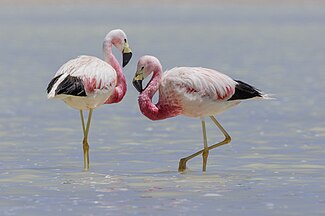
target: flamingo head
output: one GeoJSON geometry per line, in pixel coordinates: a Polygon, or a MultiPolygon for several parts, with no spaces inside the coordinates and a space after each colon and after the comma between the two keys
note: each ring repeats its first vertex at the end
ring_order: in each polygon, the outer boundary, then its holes
{"type": "Polygon", "coordinates": [[[118,50],[122,52],[123,60],[121,61],[123,61],[122,65],[123,67],[127,65],[130,60],[132,56],[132,52],[129,46],[128,42],[127,37],[123,30],[119,29],[116,29],[111,31],[106,35],[105,40],[106,41],[111,41],[111,42],[118,50]]]}
{"type": "Polygon", "coordinates": [[[146,78],[152,73],[154,72],[161,71],[161,65],[159,61],[156,57],[150,56],[144,56],[140,58],[137,65],[137,70],[133,79],[133,84],[136,89],[141,93],[144,90],[142,85],[142,81],[146,78]]]}

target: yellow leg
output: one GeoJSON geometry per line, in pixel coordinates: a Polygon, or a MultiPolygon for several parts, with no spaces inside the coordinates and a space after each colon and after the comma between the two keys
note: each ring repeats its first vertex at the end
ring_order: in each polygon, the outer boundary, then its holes
{"type": "Polygon", "coordinates": [[[85,127],[83,118],[82,111],[80,112],[82,119],[83,128],[84,134],[83,144],[84,158],[84,169],[85,171],[89,169],[90,165],[89,160],[89,150],[88,137],[90,125],[91,120],[92,116],[92,113],[93,109],[90,109],[89,111],[87,123],[86,127],[85,127]]]}
{"type": "Polygon", "coordinates": [[[85,137],[85,124],[84,119],[83,112],[84,111],[80,110],[80,114],[82,125],[83,133],[85,137]]]}
{"type": "Polygon", "coordinates": [[[202,116],[201,120],[202,126],[203,137],[204,145],[203,154],[202,152],[203,160],[203,169],[202,169],[204,173],[206,170],[206,166],[209,153],[209,151],[207,141],[206,129],[205,122],[204,118],[202,116]]]}
{"type": "MultiPolygon", "coordinates": [[[[226,131],[215,118],[216,117],[210,116],[211,119],[224,135],[225,137],[226,138],[222,141],[213,145],[208,147],[208,149],[205,148],[187,157],[181,159],[179,163],[179,172],[184,172],[186,169],[186,165],[187,161],[201,154],[203,154],[203,158],[205,157],[204,154],[207,154],[203,152],[205,152],[220,146],[230,143],[231,139],[231,138],[227,132],[226,131]]],[[[204,165],[203,163],[203,169],[206,164],[204,165]]],[[[203,124],[202,122],[202,126],[203,128],[203,124]]],[[[203,171],[205,171],[204,169],[203,171]]],[[[203,133],[204,135],[204,132],[203,133]]]]}
{"type": "Polygon", "coordinates": [[[83,144],[84,160],[84,169],[86,172],[89,168],[89,145],[86,137],[85,136],[83,140],[83,144]]]}

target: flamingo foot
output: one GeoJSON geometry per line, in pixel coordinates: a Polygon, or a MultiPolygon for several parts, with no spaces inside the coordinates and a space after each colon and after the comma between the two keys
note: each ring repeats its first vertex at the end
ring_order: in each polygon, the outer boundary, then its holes
{"type": "Polygon", "coordinates": [[[186,158],[181,158],[183,159],[180,159],[178,171],[181,172],[187,171],[186,170],[186,162],[187,162],[186,158]]]}

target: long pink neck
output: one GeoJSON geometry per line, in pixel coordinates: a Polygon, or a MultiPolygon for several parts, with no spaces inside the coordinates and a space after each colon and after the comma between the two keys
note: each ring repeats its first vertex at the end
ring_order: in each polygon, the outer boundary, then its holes
{"type": "Polygon", "coordinates": [[[106,104],[116,103],[120,102],[123,98],[127,90],[126,80],[124,75],[123,75],[121,66],[120,65],[115,57],[112,52],[112,45],[110,42],[106,42],[105,44],[104,42],[104,57],[106,62],[112,66],[115,70],[117,74],[117,83],[114,90],[112,94],[105,103],[106,104]]]}
{"type": "Polygon", "coordinates": [[[175,116],[179,114],[180,114],[180,109],[172,106],[167,103],[165,103],[159,97],[159,101],[156,105],[152,103],[152,98],[159,88],[160,83],[162,75],[162,69],[160,68],[153,72],[153,75],[148,85],[145,90],[141,93],[138,99],[138,101],[140,108],[141,112],[147,117],[152,120],[160,120],[175,116]]]}

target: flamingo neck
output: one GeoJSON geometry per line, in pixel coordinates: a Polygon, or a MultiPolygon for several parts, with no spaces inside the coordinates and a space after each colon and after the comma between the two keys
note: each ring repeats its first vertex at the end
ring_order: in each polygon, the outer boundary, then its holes
{"type": "Polygon", "coordinates": [[[154,72],[152,77],[148,85],[145,90],[141,93],[138,99],[139,106],[142,113],[147,117],[152,120],[160,120],[175,116],[179,114],[179,108],[174,107],[161,101],[161,98],[159,98],[159,102],[156,104],[152,104],[152,99],[154,95],[158,90],[160,85],[160,83],[162,76],[162,69],[160,68],[155,71],[154,72]]]}
{"type": "Polygon", "coordinates": [[[103,48],[104,50],[104,57],[105,61],[109,64],[115,69],[117,76],[117,83],[114,90],[112,94],[105,103],[106,104],[116,103],[120,102],[123,98],[126,92],[127,88],[125,76],[123,75],[121,66],[120,65],[115,57],[112,52],[112,45],[111,41],[105,41],[104,44],[103,48]]]}

